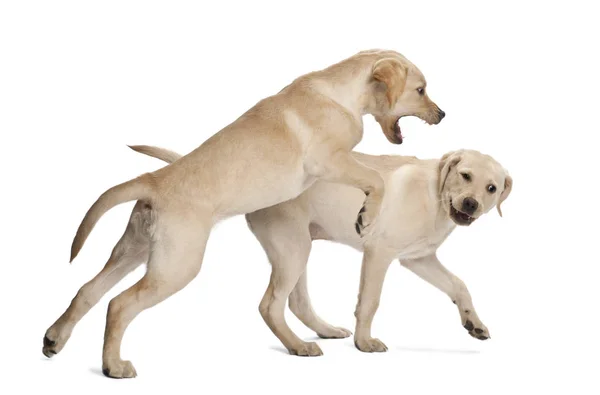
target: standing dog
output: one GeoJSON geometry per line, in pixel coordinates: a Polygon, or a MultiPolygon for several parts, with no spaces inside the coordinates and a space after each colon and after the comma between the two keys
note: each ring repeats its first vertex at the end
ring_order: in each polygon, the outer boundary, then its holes
{"type": "MultiPolygon", "coordinates": [[[[157,304],[185,287],[199,273],[207,240],[214,223],[231,216],[248,213],[295,198],[319,179],[354,186],[367,197],[352,216],[360,237],[372,231],[384,197],[384,183],[378,172],[360,163],[350,153],[363,136],[362,115],[372,113],[390,142],[398,144],[403,141],[398,121],[401,116],[414,115],[431,124],[438,124],[446,114],[427,96],[425,79],[419,69],[401,55],[393,51],[374,50],[361,52],[327,68],[301,76],[275,95],[264,99],[190,153],[168,166],[113,187],[100,196],[85,215],[72,244],[71,261],[76,257],[95,224],[103,214],[116,205],[133,200],[144,201],[135,206],[147,212],[142,230],[150,242],[142,243],[122,239],[101,273],[89,283],[83,286],[65,313],[48,329],[44,338],[43,353],[48,356],[58,353],[67,341],[75,324],[103,294],[128,273],[147,259],[147,272],[140,281],[113,299],[109,304],[103,352],[103,372],[110,377],[134,377],[136,372],[131,362],[122,360],[120,356],[121,341],[128,325],[140,312],[157,304]]],[[[283,309],[277,304],[267,314],[275,328],[282,319],[283,309]]],[[[281,284],[291,291],[295,282],[281,284]]],[[[273,300],[270,288],[267,292],[266,300],[273,300]]]]}
{"type": "Polygon", "coordinates": [[[281,314],[274,317],[273,309],[279,313],[288,296],[290,309],[303,323],[324,338],[350,336],[348,331],[328,324],[314,313],[307,291],[306,265],[310,253],[312,240],[323,239],[345,244],[364,252],[356,316],[355,345],[359,350],[367,352],[380,352],[388,350],[381,341],[371,336],[371,324],[379,303],[383,281],[390,263],[396,259],[404,266],[448,295],[458,308],[462,323],[472,336],[484,341],[490,334],[478,317],[465,284],[444,267],[436,257],[436,251],[458,225],[467,226],[496,206],[501,217],[501,204],[509,195],[512,189],[512,178],[502,166],[491,157],[472,150],[460,150],[448,153],[438,160],[420,160],[413,157],[391,156],[373,156],[356,153],[352,154],[359,162],[376,170],[384,180],[386,191],[379,219],[372,232],[362,239],[355,234],[349,215],[361,207],[361,192],[355,188],[334,183],[318,182],[297,198],[247,215],[248,225],[265,250],[272,267],[271,282],[259,309],[267,324],[290,352],[296,353],[301,350],[302,355],[320,355],[321,351],[316,344],[303,342],[290,330],[281,314]]]}

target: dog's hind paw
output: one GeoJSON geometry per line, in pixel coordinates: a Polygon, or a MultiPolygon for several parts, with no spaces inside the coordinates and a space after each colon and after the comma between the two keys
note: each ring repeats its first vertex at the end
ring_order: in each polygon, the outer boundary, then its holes
{"type": "Polygon", "coordinates": [[[317,334],[320,338],[327,339],[340,339],[350,337],[353,333],[349,330],[344,328],[338,327],[331,327],[324,330],[322,332],[318,332],[317,334]]]}

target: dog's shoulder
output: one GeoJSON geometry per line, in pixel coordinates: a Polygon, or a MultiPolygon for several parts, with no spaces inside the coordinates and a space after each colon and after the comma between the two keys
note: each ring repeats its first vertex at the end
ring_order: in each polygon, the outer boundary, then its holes
{"type": "Polygon", "coordinates": [[[408,160],[402,162],[395,166],[390,166],[389,171],[386,178],[391,189],[398,189],[398,192],[404,191],[413,194],[417,191],[422,191],[423,194],[429,189],[435,176],[435,168],[429,162],[418,160],[408,160]]]}
{"type": "Polygon", "coordinates": [[[386,244],[397,250],[399,256],[406,258],[412,258],[429,254],[437,249],[447,235],[447,230],[436,227],[438,218],[439,202],[437,188],[438,161],[425,160],[406,163],[389,173],[386,179],[386,190],[380,220],[380,232],[387,239],[386,244]]]}

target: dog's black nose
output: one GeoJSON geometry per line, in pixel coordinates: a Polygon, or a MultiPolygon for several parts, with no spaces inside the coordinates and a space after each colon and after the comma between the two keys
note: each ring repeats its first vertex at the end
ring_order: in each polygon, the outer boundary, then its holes
{"type": "Polygon", "coordinates": [[[478,207],[478,203],[475,199],[468,197],[463,200],[462,207],[462,211],[470,215],[474,213],[476,211],[478,207]]]}
{"type": "Polygon", "coordinates": [[[445,116],[446,115],[444,111],[440,109],[438,114],[439,116],[439,120],[441,121],[445,116]]]}

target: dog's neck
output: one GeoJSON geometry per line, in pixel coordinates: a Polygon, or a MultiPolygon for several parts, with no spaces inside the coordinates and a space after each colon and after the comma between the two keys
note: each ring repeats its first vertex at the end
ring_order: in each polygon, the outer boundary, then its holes
{"type": "Polygon", "coordinates": [[[363,115],[375,113],[376,102],[373,90],[373,84],[370,82],[372,74],[371,66],[370,64],[358,70],[348,68],[332,74],[329,70],[315,73],[311,82],[311,86],[322,94],[328,97],[344,108],[358,120],[362,119],[363,115]]]}

